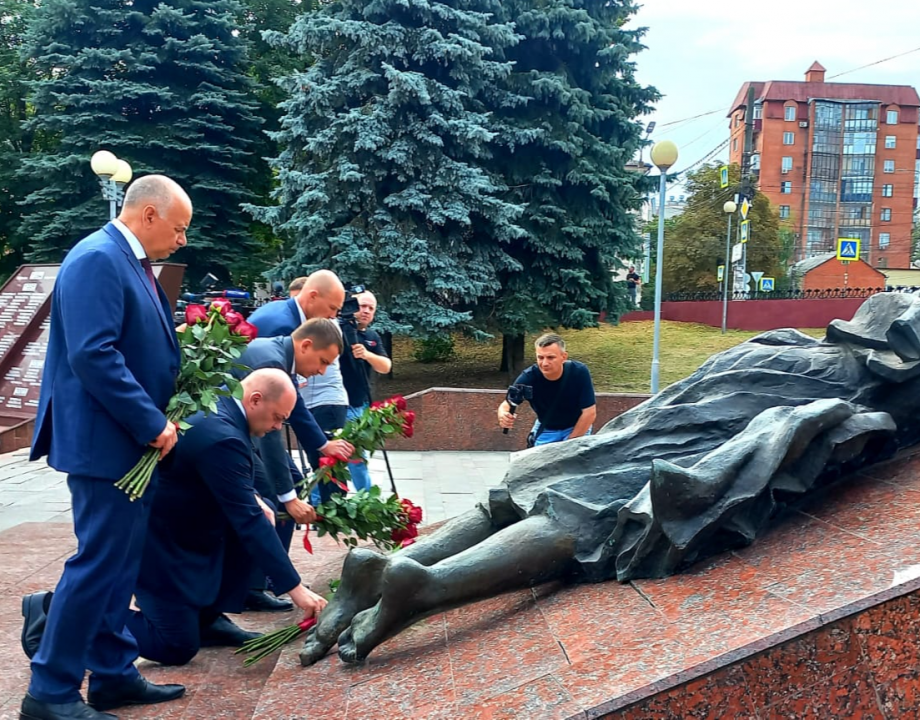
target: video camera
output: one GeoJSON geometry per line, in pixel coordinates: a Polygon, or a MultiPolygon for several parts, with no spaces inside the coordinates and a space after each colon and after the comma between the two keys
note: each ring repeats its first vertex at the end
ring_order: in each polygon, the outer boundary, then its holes
{"type": "Polygon", "coordinates": [[[348,346],[354,345],[358,343],[357,332],[357,321],[355,316],[359,309],[359,303],[356,296],[366,291],[364,285],[356,285],[346,292],[346,298],[339,313],[340,324],[342,328],[345,341],[348,346]]]}
{"type": "MultiPolygon", "coordinates": [[[[533,399],[533,390],[532,386],[526,385],[511,385],[506,394],[506,400],[510,407],[510,412],[513,416],[516,412],[516,408],[525,402],[533,399]]],[[[503,434],[509,434],[509,429],[503,427],[503,434]]]]}

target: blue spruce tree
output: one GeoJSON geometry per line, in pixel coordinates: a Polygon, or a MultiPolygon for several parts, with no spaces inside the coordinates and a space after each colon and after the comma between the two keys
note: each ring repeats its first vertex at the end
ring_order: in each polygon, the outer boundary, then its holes
{"type": "Polygon", "coordinates": [[[642,30],[624,29],[636,7],[628,0],[504,0],[501,19],[514,22],[522,41],[505,50],[505,58],[514,62],[514,71],[506,80],[507,89],[527,102],[496,108],[496,120],[511,126],[514,132],[497,143],[487,167],[502,178],[509,189],[504,200],[525,208],[519,222],[527,234],[507,248],[522,269],[502,274],[502,291],[493,306],[482,307],[492,327],[505,335],[503,368],[515,373],[523,359],[523,333],[551,326],[578,328],[595,325],[602,311],[614,316],[626,308],[626,289],[613,282],[612,274],[637,255],[639,240],[632,210],[638,210],[645,179],[625,168],[641,143],[640,117],[649,112],[659,93],[636,82],[634,57],[641,49],[642,30]]]}
{"type": "Polygon", "coordinates": [[[495,171],[488,168],[496,140],[515,131],[497,121],[491,112],[497,107],[521,101],[505,87],[512,66],[501,55],[519,40],[510,23],[495,20],[500,4],[492,0],[342,0],[299,18],[286,34],[268,34],[269,41],[315,61],[307,70],[286,75],[279,82],[290,98],[283,103],[282,130],[275,136],[284,149],[274,163],[279,182],[273,207],[251,207],[253,214],[288,239],[287,257],[277,274],[292,277],[321,266],[331,268],[347,281],[366,283],[378,293],[392,320],[410,325],[422,335],[468,325],[478,304],[500,292],[502,277],[522,271],[519,263],[509,255],[509,248],[525,235],[517,223],[521,209],[495,171]]]}
{"type": "Polygon", "coordinates": [[[88,160],[95,150],[108,149],[130,162],[136,175],[163,172],[186,187],[196,207],[188,247],[173,258],[189,264],[188,276],[195,282],[206,270],[226,276],[226,267],[251,250],[250,220],[239,207],[250,199],[256,161],[251,148],[261,132],[251,81],[245,74],[246,42],[237,19],[242,11],[236,0],[45,0],[40,6],[27,34],[26,47],[29,56],[44,78],[32,84],[30,101],[35,111],[26,128],[46,139],[45,147],[24,160],[20,175],[23,182],[39,187],[26,198],[22,234],[31,239],[30,259],[57,263],[76,240],[101,224],[107,214],[88,160]]]}

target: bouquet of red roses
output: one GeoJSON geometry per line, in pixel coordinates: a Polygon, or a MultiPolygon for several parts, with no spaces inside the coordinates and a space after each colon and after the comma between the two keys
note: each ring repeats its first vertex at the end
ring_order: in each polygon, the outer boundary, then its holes
{"type": "MultiPolygon", "coordinates": [[[[332,482],[342,489],[346,494],[334,494],[330,500],[316,508],[317,518],[316,523],[318,536],[328,535],[352,547],[356,546],[359,540],[371,540],[379,548],[388,550],[406,544],[418,534],[415,526],[421,519],[421,509],[409,501],[395,496],[382,500],[380,488],[376,486],[347,495],[347,482],[350,478],[349,464],[353,462],[364,462],[362,455],[383,448],[387,438],[397,436],[412,437],[415,413],[409,410],[404,397],[396,396],[382,402],[375,402],[360,416],[348,422],[336,435],[355,445],[355,454],[349,461],[323,456],[314,475],[303,483],[300,496],[307,500],[313,487],[320,482],[332,482]],[[414,522],[410,521],[406,503],[413,508],[412,516],[419,516],[414,522]]],[[[313,553],[307,532],[304,538],[304,548],[313,553]]]]}
{"type": "MultiPolygon", "coordinates": [[[[242,347],[257,336],[257,329],[246,321],[241,314],[233,310],[229,300],[218,298],[207,307],[202,305],[188,305],[185,312],[186,326],[178,335],[181,357],[181,365],[174,396],[170,400],[166,410],[168,420],[174,423],[180,433],[190,427],[184,420],[199,411],[209,413],[217,411],[216,401],[219,396],[241,396],[241,385],[230,371],[246,368],[235,361],[242,355],[242,347]]],[[[159,457],[159,450],[152,448],[147,450],[135,466],[115,485],[127,493],[132,502],[141,497],[148,486],[159,457]]]]}

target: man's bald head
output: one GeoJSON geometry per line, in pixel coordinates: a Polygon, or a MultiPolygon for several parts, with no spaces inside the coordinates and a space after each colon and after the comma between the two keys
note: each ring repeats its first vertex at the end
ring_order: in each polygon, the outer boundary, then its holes
{"type": "Polygon", "coordinates": [[[307,319],[320,318],[335,318],[342,307],[345,297],[345,290],[343,284],[336,274],[328,270],[319,270],[308,276],[301,291],[296,298],[307,319]]]}
{"type": "Polygon", "coordinates": [[[251,436],[260,437],[273,430],[280,430],[285,420],[289,417],[296,401],[296,390],[291,380],[290,375],[281,370],[273,368],[255,370],[242,381],[243,395],[242,403],[245,408],[251,436]]]}
{"type": "Polygon", "coordinates": [[[139,240],[150,260],[164,259],[187,243],[186,233],[192,217],[192,204],[187,192],[177,183],[164,175],[149,175],[137,179],[129,185],[119,219],[139,240]]]}
{"type": "Polygon", "coordinates": [[[369,291],[365,291],[354,296],[358,303],[358,310],[356,313],[356,319],[358,326],[361,330],[365,329],[373,322],[377,307],[377,300],[374,294],[369,291]]]}

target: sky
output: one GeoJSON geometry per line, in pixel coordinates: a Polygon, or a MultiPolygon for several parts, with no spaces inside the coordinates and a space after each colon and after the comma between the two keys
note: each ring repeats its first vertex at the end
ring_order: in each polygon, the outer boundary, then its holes
{"type": "MultiPolygon", "coordinates": [[[[673,170],[678,172],[706,155],[729,137],[727,111],[744,81],[803,80],[805,71],[817,59],[827,70],[827,78],[914,49],[918,51],[842,76],[839,82],[920,85],[920,2],[867,2],[863,0],[772,0],[758,5],[694,0],[646,0],[629,27],[648,27],[644,42],[648,49],[635,56],[639,82],[656,87],[663,96],[649,120],[657,122],[651,140],[673,140],[679,147],[679,159],[673,170]],[[678,121],[715,110],[720,111],[686,123],[678,121]]],[[[715,157],[727,160],[727,150],[715,157]]]]}

